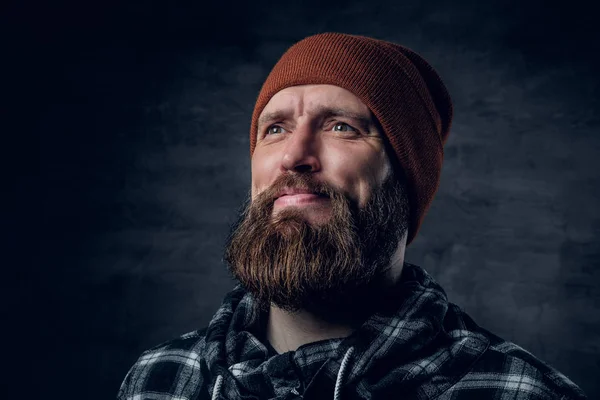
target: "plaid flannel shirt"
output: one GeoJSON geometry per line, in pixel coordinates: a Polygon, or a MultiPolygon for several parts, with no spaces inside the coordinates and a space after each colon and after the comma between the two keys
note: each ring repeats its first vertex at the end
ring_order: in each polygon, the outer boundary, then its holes
{"type": "Polygon", "coordinates": [[[259,311],[251,295],[238,286],[230,292],[206,329],[189,333],[144,352],[128,372],[117,395],[119,400],[266,399],[415,399],[424,400],[499,399],[586,399],[585,394],[568,378],[515,344],[503,340],[480,327],[457,306],[448,302],[445,292],[422,268],[406,262],[398,292],[402,294],[393,313],[378,313],[372,316],[355,332],[347,338],[325,340],[304,345],[293,352],[277,354],[264,338],[267,315],[259,311]]]}

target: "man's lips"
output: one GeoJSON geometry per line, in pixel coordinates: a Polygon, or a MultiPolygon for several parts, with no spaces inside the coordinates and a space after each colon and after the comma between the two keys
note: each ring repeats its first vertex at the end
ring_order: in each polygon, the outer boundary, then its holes
{"type": "Polygon", "coordinates": [[[274,203],[275,207],[288,206],[293,205],[298,206],[312,204],[328,200],[328,197],[308,190],[302,189],[290,188],[286,188],[280,192],[274,203]]]}

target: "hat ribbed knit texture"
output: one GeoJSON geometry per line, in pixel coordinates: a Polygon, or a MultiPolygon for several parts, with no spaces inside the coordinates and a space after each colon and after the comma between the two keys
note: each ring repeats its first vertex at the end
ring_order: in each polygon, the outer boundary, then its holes
{"type": "Polygon", "coordinates": [[[448,136],[452,118],[452,105],[450,97],[440,77],[424,59],[409,49],[393,43],[366,37],[336,33],[324,33],[305,38],[288,49],[273,68],[260,91],[252,117],[250,137],[250,150],[252,155],[256,144],[258,118],[266,105],[274,94],[287,87],[309,84],[330,84],[349,90],[366,104],[379,122],[394,152],[402,174],[406,179],[411,212],[407,244],[413,241],[438,187],[443,157],[443,148],[448,136]]]}

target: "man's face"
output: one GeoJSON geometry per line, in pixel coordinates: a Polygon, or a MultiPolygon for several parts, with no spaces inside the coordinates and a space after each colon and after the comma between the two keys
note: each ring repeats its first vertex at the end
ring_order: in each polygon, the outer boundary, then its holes
{"type": "MultiPolygon", "coordinates": [[[[252,159],[252,198],[271,186],[281,176],[287,174],[309,174],[316,181],[325,183],[335,188],[361,207],[365,205],[374,188],[380,187],[391,174],[391,166],[384,147],[384,139],[371,112],[363,102],[348,90],[332,85],[304,85],[283,89],[272,97],[260,115],[257,134],[257,142],[252,159]]],[[[331,202],[326,198],[287,188],[275,201],[272,209],[275,214],[285,209],[297,208],[307,220],[314,224],[323,224],[331,217],[331,202]]]]}
{"type": "Polygon", "coordinates": [[[369,109],[355,96],[346,90],[331,85],[309,85],[289,88],[276,93],[260,115],[257,143],[252,160],[252,187],[249,201],[233,230],[226,247],[225,258],[233,274],[257,299],[263,307],[273,304],[290,311],[302,309],[329,319],[352,319],[370,308],[370,300],[375,301],[387,284],[391,259],[408,229],[408,201],[404,184],[393,172],[386,152],[384,139],[369,109]]]}

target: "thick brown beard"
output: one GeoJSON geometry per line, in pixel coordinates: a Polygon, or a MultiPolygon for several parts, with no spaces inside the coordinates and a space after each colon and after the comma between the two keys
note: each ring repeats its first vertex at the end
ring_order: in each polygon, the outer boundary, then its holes
{"type": "Polygon", "coordinates": [[[360,319],[369,314],[383,296],[389,283],[388,272],[391,258],[407,229],[409,209],[404,186],[393,176],[372,193],[366,205],[361,208],[346,196],[328,185],[314,181],[310,175],[287,174],[277,179],[272,186],[258,195],[254,201],[248,201],[226,244],[225,259],[231,272],[248,291],[252,293],[262,308],[267,309],[272,304],[291,312],[304,310],[327,320],[346,321],[360,319]],[[284,187],[300,187],[330,198],[332,214],[328,222],[315,227],[306,221],[303,210],[292,207],[282,210],[273,217],[273,203],[277,193],[284,187]]]}

